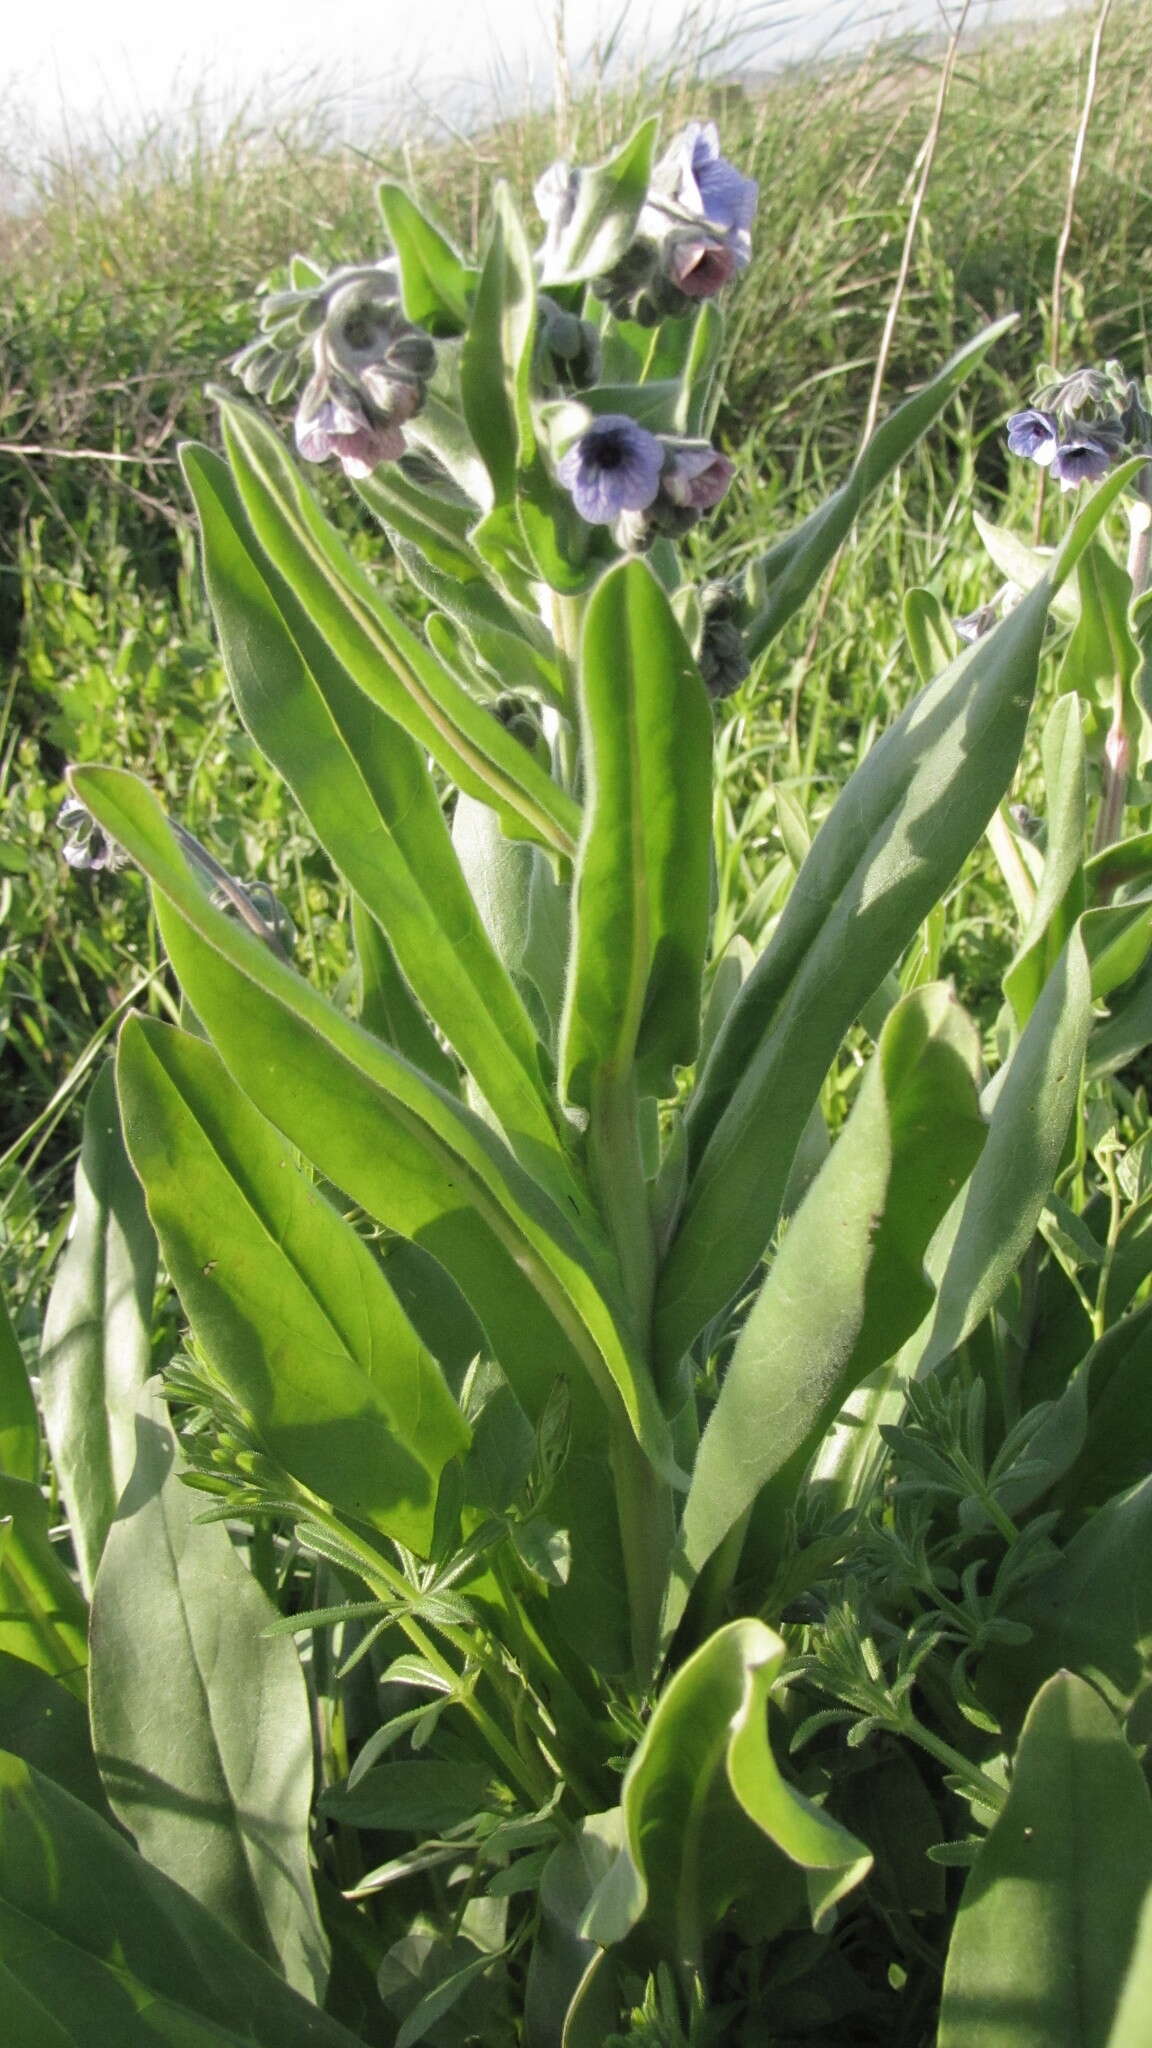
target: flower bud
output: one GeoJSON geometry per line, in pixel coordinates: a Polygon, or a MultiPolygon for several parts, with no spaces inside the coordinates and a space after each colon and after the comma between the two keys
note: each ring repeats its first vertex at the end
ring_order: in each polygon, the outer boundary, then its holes
{"type": "Polygon", "coordinates": [[[711,582],[700,591],[703,626],[697,659],[703,681],[710,697],[715,701],[730,696],[750,672],[751,665],[745,647],[740,621],[745,609],[741,595],[725,582],[711,582]]]}
{"type": "Polygon", "coordinates": [[[571,391],[585,389],[596,383],[600,373],[601,359],[600,338],[593,324],[562,308],[546,294],[539,294],[539,346],[544,359],[543,370],[546,379],[561,389],[571,391]]]}

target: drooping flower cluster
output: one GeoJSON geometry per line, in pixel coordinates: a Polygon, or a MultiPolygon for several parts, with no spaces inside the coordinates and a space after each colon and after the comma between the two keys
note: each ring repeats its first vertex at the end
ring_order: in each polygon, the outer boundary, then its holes
{"type": "MultiPolygon", "coordinates": [[[[618,316],[650,327],[663,318],[686,314],[703,299],[714,297],[751,258],[751,229],[758,203],[758,186],[722,156],[716,125],[692,121],[680,132],[655,168],[632,242],[609,271],[594,280],[592,289],[618,316]]],[[[535,187],[536,204],[548,228],[541,256],[546,272],[576,211],[584,172],[558,161],[546,171],[535,187]]]]}
{"type": "Polygon", "coordinates": [[[594,419],[557,464],[557,478],[571,494],[578,513],[591,525],[613,525],[618,543],[634,552],[642,549],[660,534],[676,537],[695,525],[703,512],[715,506],[724,497],[734,473],[733,462],[706,442],[656,435],[625,414],[606,414],[594,419]]]}
{"type": "Polygon", "coordinates": [[[234,360],[233,366],[248,390],[273,402],[288,396],[310,364],[311,376],[298,404],[295,426],[296,445],[306,460],[319,462],[335,456],[348,476],[365,478],[382,462],[396,460],[406,449],[403,425],[421,409],[437,355],[430,337],[402,314],[398,268],[388,259],[377,264],[343,268],[294,289],[267,295],[261,307],[262,336],[234,360]]]}
{"type": "Polygon", "coordinates": [[[1078,370],[1065,379],[1050,382],[1038,392],[1035,404],[1012,415],[1006,424],[1009,451],[1047,468],[1065,492],[1101,478],[1118,462],[1133,453],[1152,453],[1152,415],[1135,380],[1127,378],[1117,361],[1078,370]]]}

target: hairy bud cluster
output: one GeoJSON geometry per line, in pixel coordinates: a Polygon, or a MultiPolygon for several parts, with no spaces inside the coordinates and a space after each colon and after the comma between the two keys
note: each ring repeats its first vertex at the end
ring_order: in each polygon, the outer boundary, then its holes
{"type": "Polygon", "coordinates": [[[340,268],[309,286],[267,294],[261,309],[262,336],[233,360],[233,368],[249,391],[275,404],[292,393],[308,367],[312,371],[296,410],[296,446],[307,461],[322,461],[336,455],[348,476],[366,477],[382,462],[396,459],[406,450],[402,426],[421,409],[436,358],[432,339],[403,315],[397,266],[387,259],[377,264],[340,268]]]}

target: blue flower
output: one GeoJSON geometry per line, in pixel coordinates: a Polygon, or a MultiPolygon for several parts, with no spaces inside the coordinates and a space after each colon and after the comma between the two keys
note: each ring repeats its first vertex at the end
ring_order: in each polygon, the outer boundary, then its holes
{"type": "Polygon", "coordinates": [[[724,251],[728,259],[727,271],[708,291],[696,290],[693,296],[708,296],[726,280],[732,269],[745,269],[751,258],[751,229],[758,203],[758,183],[744,175],[721,155],[716,124],[692,121],[683,129],[654,170],[652,184],[639,224],[640,231],[659,240],[671,224],[674,228],[695,230],[697,237],[724,251]]]}
{"type": "Polygon", "coordinates": [[[690,123],[686,133],[691,139],[691,169],[701,200],[703,213],[710,222],[729,233],[748,234],[755,216],[758,200],[758,183],[745,176],[720,154],[718,130],[714,124],[690,123]]]}
{"type": "Polygon", "coordinates": [[[1059,443],[1059,424],[1054,414],[1035,408],[1029,408],[1010,416],[1007,425],[1008,448],[1012,454],[1029,458],[1044,467],[1053,463],[1059,443]]]}
{"type": "Polygon", "coordinates": [[[604,415],[594,420],[556,467],[559,481],[572,495],[577,511],[589,524],[611,524],[622,512],[645,510],[657,496],[665,453],[658,438],[626,415],[604,415]]]}
{"type": "Polygon", "coordinates": [[[1086,433],[1060,444],[1051,462],[1051,473],[1065,491],[1077,488],[1081,483],[1095,481],[1104,476],[1113,465],[1121,451],[1112,441],[1086,433]]]}

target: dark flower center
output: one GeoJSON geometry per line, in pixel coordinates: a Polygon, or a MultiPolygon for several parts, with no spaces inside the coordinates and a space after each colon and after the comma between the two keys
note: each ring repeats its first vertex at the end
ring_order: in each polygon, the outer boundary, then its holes
{"type": "Polygon", "coordinates": [[[591,443],[587,451],[589,459],[600,469],[611,472],[623,467],[629,459],[629,450],[626,437],[617,427],[594,433],[589,437],[591,443]]]}

